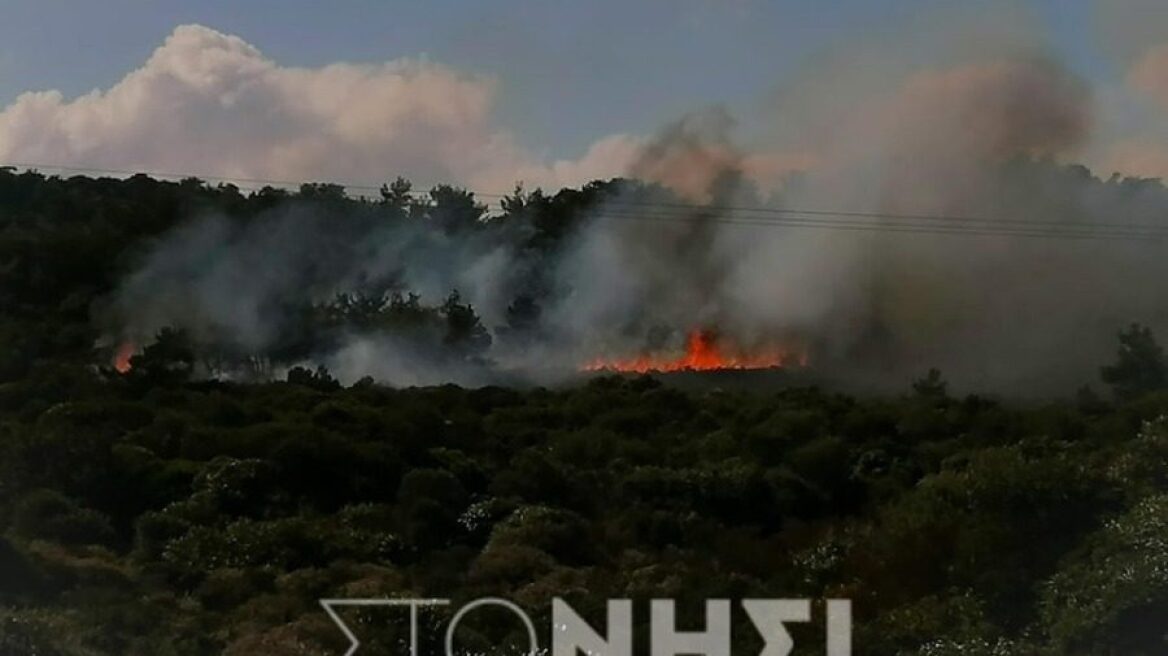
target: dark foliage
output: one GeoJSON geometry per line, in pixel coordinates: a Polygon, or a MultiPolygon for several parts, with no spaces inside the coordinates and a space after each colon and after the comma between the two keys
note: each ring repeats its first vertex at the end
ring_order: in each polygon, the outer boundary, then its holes
{"type": "MultiPolygon", "coordinates": [[[[245,384],[192,379],[194,364],[206,356],[182,329],[164,331],[119,375],[108,369],[91,309],[131,267],[142,242],[204,207],[242,218],[283,203],[310,203],[386,220],[425,220],[405,181],[389,184],[376,200],[353,200],[331,185],[307,185],[295,194],[269,189],[245,196],[232,186],[129,180],[60,179],[0,171],[0,574],[0,654],[193,654],[343,654],[347,644],[316,602],[323,597],[506,597],[525,605],[545,628],[551,596],[563,596],[594,618],[606,598],[849,597],[855,601],[857,654],[1161,654],[1166,650],[1161,619],[1168,605],[1168,409],[1163,356],[1146,328],[1123,332],[1118,362],[1103,372],[1117,399],[1109,403],[1087,388],[1073,402],[1023,405],[951,394],[939,372],[931,371],[897,397],[859,399],[809,387],[767,392],[681,391],[652,378],[601,377],[568,389],[436,388],[392,389],[368,380],[344,387],[324,369],[292,368],[283,380],[245,384]]],[[[405,293],[345,295],[305,315],[314,325],[392,325],[463,358],[478,358],[491,336],[456,293],[434,308],[405,293]]],[[[553,196],[517,191],[501,221],[526,221],[532,249],[552,248],[572,224],[561,219],[605,194],[600,183],[553,196]]],[[[439,227],[453,236],[485,224],[480,205],[459,189],[438,188],[428,201],[462,208],[439,227]]],[[[523,296],[510,306],[508,339],[536,329],[539,299],[523,296]]],[[[392,623],[373,616],[363,625],[371,654],[401,637],[392,623]]],[[[515,638],[518,627],[504,623],[465,635],[466,645],[515,638]]],[[[820,634],[809,630],[796,635],[809,650],[820,634]]]]}

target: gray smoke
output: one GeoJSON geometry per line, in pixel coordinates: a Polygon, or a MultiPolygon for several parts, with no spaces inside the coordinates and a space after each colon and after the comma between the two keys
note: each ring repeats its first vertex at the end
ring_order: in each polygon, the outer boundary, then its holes
{"type": "Polygon", "coordinates": [[[1136,320],[1168,333],[1168,260],[1159,241],[1128,237],[1131,223],[1167,227],[1168,193],[1159,185],[1069,166],[1096,148],[1096,103],[1091,89],[1050,55],[1025,20],[995,22],[955,28],[922,20],[919,40],[882,38],[894,48],[856,44],[812,64],[744,128],[725,110],[715,108],[678,119],[645,143],[627,175],[671,188],[678,197],[620,195],[591,210],[552,258],[536,262],[519,246],[524,236],[481,231],[453,237],[411,223],[344,231],[305,210],[285,209],[243,228],[222,217],[205,217],[163,238],[115,296],[122,331],[146,336],[162,325],[179,325],[250,348],[270,347],[288,305],[306,297],[325,301],[339,292],[396,285],[435,305],[456,288],[496,334],[491,367],[434,361],[390,339],[356,333],[316,357],[347,382],[367,374],[395,384],[556,379],[596,356],[676,348],[689,329],[712,326],[745,346],[790,343],[808,349],[815,370],[852,384],[899,388],[929,367],[940,367],[959,389],[1035,394],[1062,393],[1095,379],[1097,367],[1112,355],[1115,331],[1136,320]],[[537,273],[547,282],[537,338],[518,345],[499,338],[509,308],[537,273]],[[783,214],[798,210],[873,212],[885,218],[783,214]],[[1084,235],[1082,224],[1112,226],[1084,235]],[[1059,238],[1048,233],[1060,229],[1083,238],[1059,238]],[[744,131],[752,147],[739,146],[744,131]]]}

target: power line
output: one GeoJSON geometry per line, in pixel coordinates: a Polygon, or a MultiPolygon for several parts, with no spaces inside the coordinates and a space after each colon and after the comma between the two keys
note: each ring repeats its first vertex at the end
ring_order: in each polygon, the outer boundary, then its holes
{"type": "MultiPolygon", "coordinates": [[[[693,223],[697,222],[768,227],[813,228],[854,231],[981,236],[1002,236],[1077,239],[1105,239],[1159,241],[1168,238],[1168,226],[1136,223],[1105,223],[1085,221],[1052,221],[952,215],[716,205],[607,199],[593,216],[600,218],[693,223]]],[[[238,184],[299,187],[301,182],[253,178],[235,178],[184,173],[172,173],[12,162],[10,166],[32,170],[48,170],[119,175],[143,174],[158,178],[197,179],[227,183],[251,191],[259,191],[263,188],[245,187],[238,184]]],[[[346,189],[381,190],[381,186],[333,182],[346,189]]],[[[504,199],[506,194],[466,190],[472,195],[504,199]]],[[[488,208],[498,203],[501,209],[501,201],[488,203],[488,208]]]]}
{"type": "MultiPolygon", "coordinates": [[[[1097,230],[1084,232],[1080,231],[1045,230],[1022,230],[988,229],[975,226],[932,226],[913,224],[870,223],[805,219],[781,219],[763,220],[737,219],[730,217],[707,219],[713,223],[763,227],[811,228],[834,230],[922,234],[1040,238],[1053,238],[1077,240],[1160,241],[1168,240],[1168,232],[1133,232],[1097,230]]],[[[607,218],[637,221],[653,221],[675,223],[687,222],[693,224],[694,220],[648,214],[615,214],[603,212],[595,216],[601,219],[607,218]]]]}
{"type": "Polygon", "coordinates": [[[696,205],[664,202],[656,203],[614,200],[610,204],[618,206],[653,207],[684,209],[698,213],[721,212],[754,215],[802,216],[817,216],[868,219],[909,220],[954,223],[963,223],[1010,226],[1054,227],[1090,227],[1168,230],[1168,223],[1161,225],[1130,223],[1107,223],[1084,221],[1068,221],[1062,222],[1020,219],[1010,219],[970,216],[935,214],[925,214],[786,208],[696,205]]]}
{"type": "Polygon", "coordinates": [[[845,216],[835,219],[823,218],[824,214],[793,210],[787,212],[788,216],[767,217],[707,215],[703,216],[654,211],[650,208],[635,212],[628,210],[605,208],[598,215],[624,219],[639,218],[649,220],[677,220],[692,223],[731,223],[745,225],[808,226],[844,226],[877,230],[894,228],[915,229],[942,234],[965,232],[985,234],[1056,236],[1118,236],[1127,237],[1168,238],[1168,225],[1160,227],[1135,224],[1114,224],[1075,222],[1052,222],[1038,221],[996,225],[942,223],[938,225],[925,216],[906,221],[887,219],[850,219],[845,216]]]}

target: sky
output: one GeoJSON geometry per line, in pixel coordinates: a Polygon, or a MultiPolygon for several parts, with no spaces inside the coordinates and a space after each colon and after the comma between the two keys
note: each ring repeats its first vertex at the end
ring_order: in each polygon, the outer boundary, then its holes
{"type": "MultiPolygon", "coordinates": [[[[602,141],[609,161],[632,162],[645,139],[686,114],[722,107],[737,126],[737,138],[749,142],[769,131],[775,97],[798,92],[810,70],[868,40],[890,50],[904,43],[900,56],[927,64],[941,48],[929,38],[945,41],[957,22],[996,23],[993,33],[1022,32],[1071,73],[1098,90],[1111,111],[1140,114],[1109,91],[1126,73],[1101,33],[1099,4],[1094,0],[1036,0],[971,2],[952,0],[644,0],[560,2],[530,0],[393,2],[353,0],[325,3],[310,0],[248,1],[107,0],[97,3],[50,0],[2,0],[4,19],[0,24],[0,109],[16,136],[0,137],[0,155],[97,165],[144,167],[155,160],[124,148],[116,156],[91,143],[101,135],[78,135],[80,118],[60,118],[64,127],[13,119],[13,107],[25,92],[55,90],[64,104],[95,90],[104,94],[145,63],[179,26],[194,25],[238,38],[283,69],[318,70],[340,62],[369,66],[398,61],[430,63],[480,82],[490,97],[474,120],[484,122],[481,158],[497,157],[505,150],[513,169],[491,177],[477,170],[477,180],[521,175],[552,184],[604,169],[593,149],[602,141]],[[39,147],[28,146],[30,129],[50,134],[39,147]],[[573,176],[554,170],[573,164],[573,176]]],[[[309,175],[311,168],[238,166],[231,173],[309,175]]],[[[420,173],[439,175],[467,172],[422,163],[420,173]]],[[[186,161],[162,158],[157,165],[180,166],[186,161]]],[[[383,161],[412,163],[396,155],[383,161]]]]}
{"type": "MultiPolygon", "coordinates": [[[[279,0],[181,2],[176,0],[105,0],[95,3],[54,0],[3,0],[5,19],[0,24],[0,104],[10,104],[23,91],[59,89],[68,97],[111,85],[142,62],[178,24],[197,23],[241,37],[284,65],[317,66],[337,61],[376,62],[423,55],[458,68],[498,77],[505,91],[499,110],[511,127],[522,130],[525,142],[567,155],[581,150],[598,134],[653,130],[664,116],[719,102],[746,109],[759,100],[758,80],[770,78],[775,86],[804,60],[863,30],[896,22],[906,16],[957,2],[949,0],[834,0],[829,2],[742,0],[604,0],[586,2],[429,0],[421,2],[279,0]]],[[[1083,0],[1047,0],[1031,4],[1050,22],[1053,37],[1072,60],[1089,74],[1100,63],[1088,37],[1088,3],[1083,0]]]]}

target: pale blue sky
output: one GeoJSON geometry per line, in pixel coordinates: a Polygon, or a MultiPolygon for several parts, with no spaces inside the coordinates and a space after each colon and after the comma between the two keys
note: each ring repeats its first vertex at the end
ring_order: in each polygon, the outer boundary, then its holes
{"type": "MultiPolygon", "coordinates": [[[[314,66],[337,61],[379,61],[422,54],[460,69],[497,76],[502,83],[498,120],[515,130],[525,145],[556,155],[576,153],[599,135],[618,132],[647,133],[660,126],[662,118],[720,102],[738,110],[758,102],[768,86],[777,87],[806,60],[858,34],[946,5],[970,7],[975,2],[950,0],[594,0],[588,1],[530,0],[420,0],[416,1],[222,0],[104,0],[97,2],[50,0],[0,0],[0,105],[6,105],[24,90],[59,89],[69,97],[111,84],[143,62],[177,24],[194,22],[240,36],[282,64],[314,66]]],[[[1112,69],[1093,43],[1090,0],[1034,0],[1014,4],[1032,10],[1061,58],[1088,79],[1110,77],[1112,69]]]]}

